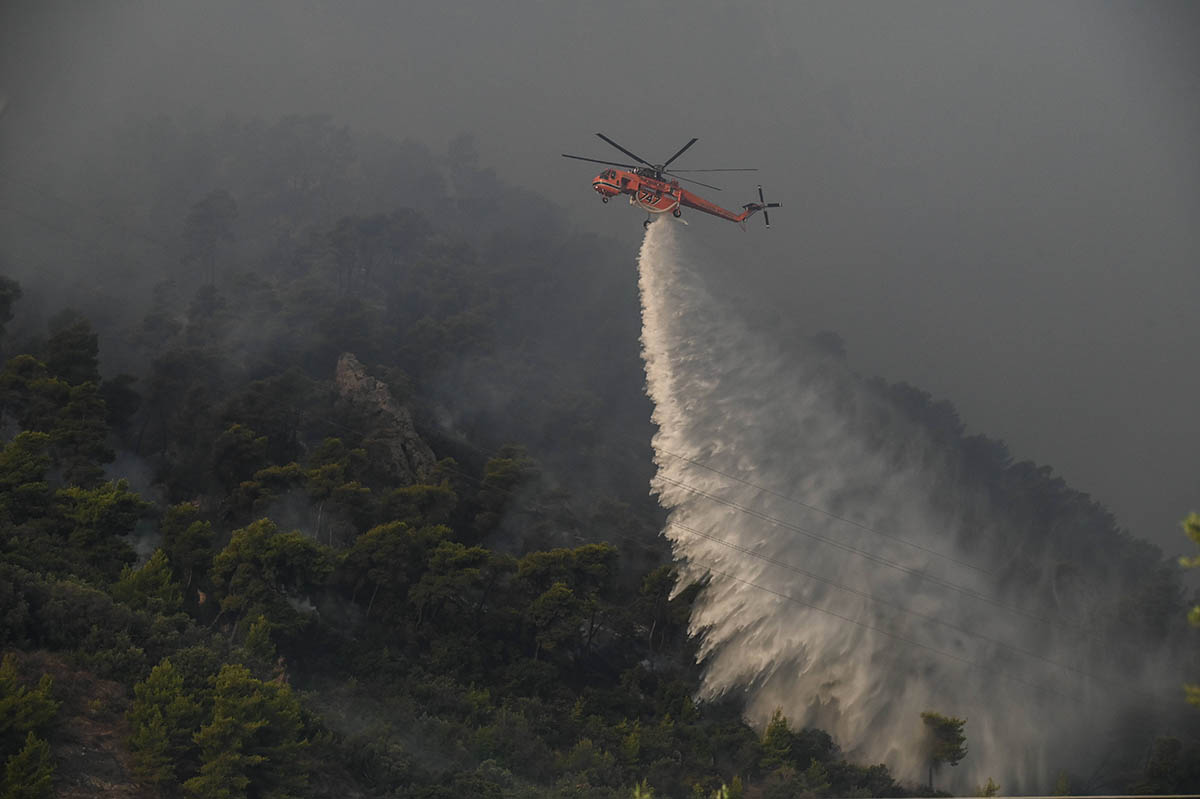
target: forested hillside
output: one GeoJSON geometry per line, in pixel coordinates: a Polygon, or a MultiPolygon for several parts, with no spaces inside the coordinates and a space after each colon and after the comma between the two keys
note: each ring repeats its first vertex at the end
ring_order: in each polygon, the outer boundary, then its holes
{"type": "MultiPolygon", "coordinates": [[[[884,766],[848,763],[830,736],[776,719],[764,733],[744,724],[737,701],[693,703],[699,668],[687,631],[689,605],[704,585],[679,586],[658,532],[663,517],[648,492],[651,424],[638,349],[639,315],[631,251],[572,230],[554,206],[500,181],[463,138],[436,154],[419,145],[356,135],[325,117],[291,117],[276,122],[135,120],[98,143],[92,155],[55,176],[11,175],[0,241],[3,450],[0,456],[0,689],[6,790],[15,796],[630,796],[636,784],[663,797],[714,796],[906,796],[884,766]]],[[[1178,576],[1154,549],[1120,532],[1103,509],[1033,464],[1013,463],[1001,443],[966,434],[952,409],[909,387],[873,384],[882,408],[929,429],[958,473],[1027,521],[1028,540],[1013,543],[1013,571],[1035,547],[1053,547],[1065,570],[1056,581],[1125,564],[1108,576],[1122,614],[1096,621],[1103,636],[1137,628],[1145,645],[1162,645],[1186,611],[1178,576]]],[[[1200,749],[1185,738],[1153,742],[1160,729],[1135,725],[1121,768],[1089,784],[1153,791],[1197,790],[1200,749]]]]}

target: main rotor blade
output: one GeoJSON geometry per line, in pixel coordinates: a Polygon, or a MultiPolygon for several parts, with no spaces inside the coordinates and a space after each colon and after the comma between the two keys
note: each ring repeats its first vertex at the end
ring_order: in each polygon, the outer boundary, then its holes
{"type": "Polygon", "coordinates": [[[606,142],[640,163],[644,165],[653,167],[654,165],[631,152],[603,134],[598,132],[596,135],[606,142]]]}
{"type": "Polygon", "coordinates": [[[718,191],[723,190],[718,187],[698,181],[693,179],[683,178],[670,172],[664,172],[663,174],[672,176],[679,180],[698,185],[718,191]]]}
{"type": "Polygon", "coordinates": [[[697,138],[693,138],[670,158],[662,164],[663,170],[699,140],[697,138]]]}
{"type": "Polygon", "coordinates": [[[566,154],[562,154],[563,157],[584,161],[614,166],[617,166],[630,169],[635,169],[640,168],[635,165],[614,162],[566,154]]]}
{"type": "Polygon", "coordinates": [[[685,172],[689,173],[698,172],[737,172],[758,171],[758,168],[732,168],[728,169],[698,169],[672,170],[675,172],[685,172]]]}

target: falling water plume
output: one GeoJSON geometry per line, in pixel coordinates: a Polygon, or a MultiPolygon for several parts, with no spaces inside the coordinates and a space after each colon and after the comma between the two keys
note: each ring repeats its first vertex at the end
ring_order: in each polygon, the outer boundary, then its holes
{"type": "Polygon", "coordinates": [[[967,787],[995,775],[1007,789],[1045,787],[1058,770],[1079,765],[1091,744],[1087,733],[1110,723],[1119,705],[1109,683],[1089,677],[1099,660],[1098,645],[1083,628],[1088,606],[1080,601],[1044,609],[986,568],[1005,559],[1003,527],[964,529],[961,505],[982,501],[939,470],[930,437],[915,423],[894,417],[881,429],[884,399],[867,391],[842,360],[807,344],[781,343],[760,333],[710,293],[703,278],[703,259],[690,254],[684,231],[669,219],[650,225],[639,256],[647,391],[654,404],[656,474],[651,487],[669,513],[665,530],[685,584],[708,576],[709,582],[694,606],[691,625],[704,667],[701,697],[741,694],[749,720],[761,725],[780,707],[794,725],[828,730],[852,760],[887,763],[897,776],[915,783],[925,772],[918,744],[925,709],[966,718],[970,757],[941,781],[967,787]]]}

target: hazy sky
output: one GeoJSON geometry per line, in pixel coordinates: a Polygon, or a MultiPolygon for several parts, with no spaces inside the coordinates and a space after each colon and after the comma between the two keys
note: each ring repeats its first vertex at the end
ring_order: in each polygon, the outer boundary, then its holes
{"type": "Polygon", "coordinates": [[[590,189],[591,165],[559,158],[559,152],[622,158],[592,135],[600,130],[651,160],[665,158],[694,135],[701,141],[676,164],[681,168],[757,166],[758,175],[722,177],[712,199],[733,207],[749,200],[757,180],[784,205],[770,232],[692,216],[688,232],[725,256],[730,301],[788,320],[787,331],[837,330],[859,371],[913,383],[955,403],[970,429],[1006,440],[1017,457],[1042,461],[1110,507],[1122,523],[1174,553],[1186,550],[1177,520],[1200,505],[1200,318],[1200,9],[1193,3],[1007,2],[543,2],[36,2],[17,0],[0,12],[0,91],[8,101],[0,121],[0,159],[50,169],[79,151],[80,142],[132,113],[331,113],[347,124],[442,146],[455,133],[474,132],[484,161],[505,179],[551,195],[571,211],[577,224],[610,233],[630,254],[630,280],[642,231],[638,214],[618,203],[602,207],[590,189]]]}

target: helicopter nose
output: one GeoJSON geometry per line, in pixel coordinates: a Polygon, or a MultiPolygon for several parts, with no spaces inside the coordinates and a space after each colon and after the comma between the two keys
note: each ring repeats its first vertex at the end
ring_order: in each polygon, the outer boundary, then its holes
{"type": "Polygon", "coordinates": [[[598,193],[605,197],[612,196],[618,193],[617,189],[603,179],[599,177],[593,180],[593,189],[598,193]]]}

